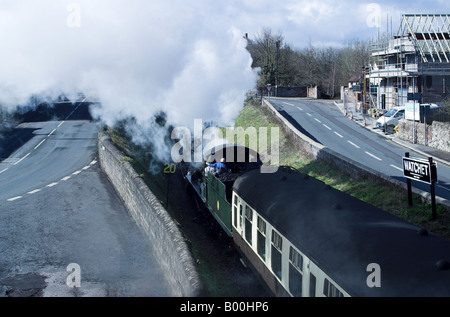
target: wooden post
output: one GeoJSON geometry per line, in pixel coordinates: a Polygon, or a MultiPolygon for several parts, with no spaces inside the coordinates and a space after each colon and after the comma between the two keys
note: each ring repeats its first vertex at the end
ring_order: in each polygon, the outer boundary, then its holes
{"type": "MultiPolygon", "coordinates": [[[[412,188],[411,179],[407,178],[407,182],[408,198],[408,203],[409,207],[411,207],[413,206],[412,193],[412,188]]],[[[406,154],[405,152],[405,157],[407,158],[411,157],[410,156],[408,151],[406,154]]]]}

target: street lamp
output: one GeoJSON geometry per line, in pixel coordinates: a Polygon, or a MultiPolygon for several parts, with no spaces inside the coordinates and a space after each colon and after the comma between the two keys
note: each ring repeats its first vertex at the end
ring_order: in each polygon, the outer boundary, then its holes
{"type": "Polygon", "coordinates": [[[417,96],[416,91],[416,79],[417,75],[413,72],[408,72],[408,74],[412,77],[413,91],[411,95],[412,95],[413,101],[413,142],[411,143],[416,144],[416,100],[417,96]]]}
{"type": "Polygon", "coordinates": [[[278,97],[277,91],[278,87],[278,68],[279,56],[280,40],[277,40],[276,43],[276,65],[275,82],[275,97],[278,97]]]}
{"type": "Polygon", "coordinates": [[[416,117],[415,119],[416,112],[415,107],[416,109],[416,90],[415,81],[415,77],[413,74],[413,144],[416,144],[416,117]]]}
{"type": "Polygon", "coordinates": [[[272,89],[271,84],[267,84],[268,95],[269,103],[270,101],[270,95],[271,89],[271,87],[272,89]]]}

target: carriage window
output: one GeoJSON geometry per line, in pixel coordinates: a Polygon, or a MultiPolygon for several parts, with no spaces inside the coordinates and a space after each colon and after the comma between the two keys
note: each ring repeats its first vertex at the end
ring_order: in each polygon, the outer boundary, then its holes
{"type": "Polygon", "coordinates": [[[325,277],[324,286],[324,290],[323,292],[326,297],[343,297],[343,293],[338,290],[336,286],[327,279],[325,277]]]}
{"type": "Polygon", "coordinates": [[[302,272],[303,264],[303,256],[292,247],[290,247],[290,263],[301,272],[302,272]]]}
{"type": "Polygon", "coordinates": [[[302,255],[298,252],[292,247],[290,247],[289,262],[289,289],[292,295],[296,297],[302,297],[302,277],[303,259],[302,255]]]}
{"type": "Polygon", "coordinates": [[[266,223],[262,218],[258,217],[257,222],[257,229],[258,227],[257,236],[257,252],[265,262],[266,256],[266,223]]]}
{"type": "Polygon", "coordinates": [[[245,213],[245,238],[250,245],[252,245],[252,230],[253,214],[253,210],[249,207],[247,207],[245,213]]]}
{"type": "Polygon", "coordinates": [[[281,263],[282,265],[282,238],[277,232],[273,230],[272,233],[272,241],[271,256],[272,270],[279,279],[281,280],[282,272],[281,273],[282,268],[281,263]]]}
{"type": "Polygon", "coordinates": [[[239,228],[242,228],[242,219],[245,207],[244,205],[240,204],[239,222],[239,228]]]}
{"type": "Polygon", "coordinates": [[[238,198],[236,194],[234,196],[233,216],[234,218],[234,227],[237,227],[237,210],[238,198]]]}
{"type": "Polygon", "coordinates": [[[310,274],[310,279],[309,296],[311,297],[315,297],[316,295],[316,278],[311,272],[310,274]]]}

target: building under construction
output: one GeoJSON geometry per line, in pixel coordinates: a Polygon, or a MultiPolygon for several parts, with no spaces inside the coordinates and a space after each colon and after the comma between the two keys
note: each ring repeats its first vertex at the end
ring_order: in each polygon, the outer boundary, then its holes
{"type": "Polygon", "coordinates": [[[450,14],[404,14],[402,18],[397,34],[384,40],[380,40],[372,46],[370,54],[371,61],[366,73],[364,101],[364,110],[371,109],[382,113],[390,108],[403,105],[408,102],[427,103],[439,103],[450,96],[450,14]]]}

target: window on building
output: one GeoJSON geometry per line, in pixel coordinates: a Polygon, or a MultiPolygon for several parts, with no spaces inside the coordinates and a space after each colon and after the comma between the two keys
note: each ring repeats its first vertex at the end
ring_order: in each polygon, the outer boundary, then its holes
{"type": "Polygon", "coordinates": [[[245,238],[247,242],[251,245],[252,245],[252,230],[253,214],[253,210],[249,207],[247,207],[245,211],[245,238]]]}
{"type": "Polygon", "coordinates": [[[323,294],[327,297],[343,297],[343,293],[338,290],[337,287],[326,278],[325,277],[324,284],[324,288],[323,294]]]}
{"type": "Polygon", "coordinates": [[[302,297],[302,281],[303,259],[302,255],[298,252],[291,246],[290,248],[289,261],[289,289],[292,295],[296,297],[302,297]]]}
{"type": "Polygon", "coordinates": [[[426,76],[426,88],[431,88],[432,86],[433,81],[433,77],[431,76],[426,76]]]}
{"type": "Polygon", "coordinates": [[[271,253],[271,265],[273,273],[281,280],[282,274],[282,238],[274,229],[272,232],[272,241],[271,246],[272,244],[271,253]]]}
{"type": "Polygon", "coordinates": [[[265,262],[266,256],[266,222],[260,217],[258,217],[257,220],[257,251],[259,255],[265,262]]]}

